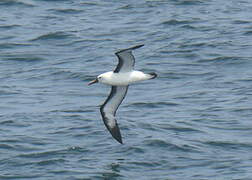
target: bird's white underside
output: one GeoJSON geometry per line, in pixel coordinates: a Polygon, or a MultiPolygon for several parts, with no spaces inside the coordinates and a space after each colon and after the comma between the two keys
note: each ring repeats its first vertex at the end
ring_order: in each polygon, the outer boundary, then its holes
{"type": "Polygon", "coordinates": [[[102,74],[98,76],[98,81],[101,83],[113,86],[126,86],[132,83],[134,83],[140,81],[151,79],[153,77],[149,74],[146,74],[140,71],[138,71],[132,70],[134,71],[127,72],[115,73],[112,71],[107,72],[102,74]]]}

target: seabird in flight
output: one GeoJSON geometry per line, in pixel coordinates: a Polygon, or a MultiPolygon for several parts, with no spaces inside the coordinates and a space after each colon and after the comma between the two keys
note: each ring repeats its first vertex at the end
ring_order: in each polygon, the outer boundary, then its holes
{"type": "Polygon", "coordinates": [[[126,95],[128,88],[129,84],[144,80],[153,79],[157,77],[157,73],[144,73],[140,71],[135,71],[134,69],[135,59],[131,51],[144,46],[143,44],[121,50],[118,51],[114,54],[119,58],[119,62],[115,70],[113,71],[106,72],[97,76],[97,78],[87,84],[90,85],[98,82],[112,86],[111,91],[108,97],[105,102],[101,105],[100,110],[104,124],[111,134],[118,142],[122,144],[122,139],[119,127],[115,118],[116,112],[119,106],[123,100],[126,95]]]}

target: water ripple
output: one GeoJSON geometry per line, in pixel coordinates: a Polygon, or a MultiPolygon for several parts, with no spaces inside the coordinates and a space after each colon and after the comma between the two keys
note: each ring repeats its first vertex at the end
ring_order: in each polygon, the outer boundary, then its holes
{"type": "Polygon", "coordinates": [[[60,32],[60,31],[58,32],[52,32],[45,34],[44,34],[33,39],[30,41],[44,41],[53,40],[66,39],[71,37],[72,36],[64,32],[60,32]]]}
{"type": "Polygon", "coordinates": [[[6,1],[1,1],[0,3],[0,7],[1,6],[11,7],[9,6],[17,7],[21,7],[19,8],[26,7],[30,7],[28,8],[34,7],[34,5],[30,3],[26,2],[19,1],[15,0],[4,0],[6,1]]]}

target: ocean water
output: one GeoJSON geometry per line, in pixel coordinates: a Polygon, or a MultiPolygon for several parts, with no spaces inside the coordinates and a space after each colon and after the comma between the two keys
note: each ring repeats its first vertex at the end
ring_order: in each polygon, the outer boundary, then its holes
{"type": "Polygon", "coordinates": [[[134,1],[96,0],[92,1],[76,0],[5,0],[0,2],[0,179],[32,179],[36,180],[55,179],[109,179],[124,180],[128,179],[149,180],[214,180],[231,179],[248,180],[252,179],[252,15],[252,1],[248,0],[144,0],[134,1]],[[118,110],[117,118],[125,144],[118,144],[107,131],[102,121],[99,108],[110,92],[110,87],[99,84],[87,87],[87,83],[100,73],[114,69],[118,63],[114,51],[143,43],[145,46],[133,52],[136,58],[136,69],[147,72],[157,72],[158,78],[130,86],[126,98],[118,110]]]}

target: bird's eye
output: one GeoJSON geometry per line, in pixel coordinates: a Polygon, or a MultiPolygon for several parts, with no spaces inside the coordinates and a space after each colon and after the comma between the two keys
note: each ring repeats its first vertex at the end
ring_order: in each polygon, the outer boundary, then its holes
{"type": "Polygon", "coordinates": [[[101,77],[98,77],[98,79],[101,79],[101,77]]]}

